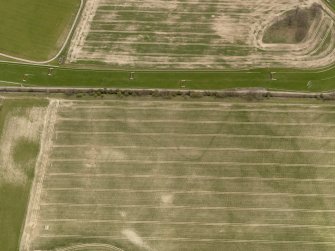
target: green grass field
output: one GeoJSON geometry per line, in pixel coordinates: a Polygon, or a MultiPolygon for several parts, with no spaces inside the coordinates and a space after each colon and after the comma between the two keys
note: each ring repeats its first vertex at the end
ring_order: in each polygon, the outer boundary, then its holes
{"type": "MultiPolygon", "coordinates": [[[[49,71],[47,66],[37,66],[18,64],[0,63],[0,86],[16,85],[33,86],[90,87],[149,88],[179,88],[183,86],[190,89],[222,89],[231,88],[262,87],[271,89],[275,89],[295,91],[329,91],[335,89],[335,68],[333,67],[323,70],[304,70],[267,68],[257,69],[257,65],[254,70],[234,71],[154,71],[132,68],[120,70],[111,70],[107,65],[87,65],[93,69],[88,69],[70,68],[71,66],[64,66],[54,69],[52,76],[48,75],[49,71]],[[129,80],[130,72],[135,71],[135,80],[129,80]],[[276,80],[270,80],[270,72],[277,72],[273,75],[276,80]]],[[[64,7],[75,6],[75,1],[71,0],[60,6],[64,7]]],[[[329,0],[328,2],[331,7],[335,7],[335,0],[329,0]]],[[[14,5],[18,0],[13,2],[4,4],[14,5]]],[[[31,50],[27,50],[36,56],[37,54],[31,50]]],[[[0,36],[0,45],[2,40],[5,36],[0,36]]],[[[329,42],[330,35],[324,40],[329,42]]],[[[24,42],[19,45],[24,47],[24,42]]],[[[9,45],[15,45],[11,41],[9,45]]],[[[62,0],[57,0],[54,4],[62,0]]]]}
{"type": "MultiPolygon", "coordinates": [[[[47,250],[83,243],[107,243],[128,251],[134,250],[228,250],[277,251],[281,250],[328,251],[335,249],[335,181],[334,143],[335,137],[335,104],[331,102],[272,99],[255,102],[236,99],[214,100],[210,99],[188,100],[174,99],[170,100],[125,98],[109,100],[106,96],[104,100],[64,100],[60,102],[46,173],[43,183],[38,221],[31,240],[32,250],[47,250]]],[[[7,63],[0,63],[0,86],[20,86],[150,88],[218,89],[257,87],[295,91],[335,91],[335,68],[320,70],[273,69],[267,68],[237,71],[146,71],[139,69],[112,70],[106,65],[87,65],[91,70],[55,66],[50,77],[49,67],[7,63]],[[134,72],[135,80],[129,80],[130,72],[134,72]],[[277,72],[272,75],[276,80],[270,80],[270,72],[277,72]]],[[[40,148],[41,119],[48,102],[43,99],[18,98],[1,100],[0,108],[0,230],[0,251],[16,251],[18,247],[26,212],[36,159],[40,148]]],[[[33,60],[44,60],[53,56],[62,43],[79,5],[79,0],[56,0],[49,3],[39,0],[0,0],[0,52],[33,60]]],[[[335,8],[335,0],[328,0],[329,5],[335,8]]],[[[122,38],[120,34],[113,34],[109,38],[122,38]]],[[[91,36],[92,41],[101,41],[91,36]]]]}
{"type": "Polygon", "coordinates": [[[335,240],[334,166],[335,104],[331,102],[274,99],[258,102],[230,99],[220,102],[210,99],[202,99],[195,101],[126,98],[106,100],[64,100],[60,102],[54,127],[53,141],[43,182],[37,226],[32,237],[32,250],[46,250],[83,243],[103,243],[129,250],[247,250],[256,251],[282,250],[327,251],[334,250],[335,240]]]}
{"type": "Polygon", "coordinates": [[[79,8],[80,0],[55,0],[51,1],[35,0],[10,0],[12,1],[0,0],[0,53],[2,53],[30,60],[46,60],[55,55],[62,45],[73,22],[76,12],[79,8]]]}
{"type": "MultiPolygon", "coordinates": [[[[14,122],[10,125],[16,127],[18,135],[22,136],[18,138],[8,132],[9,128],[5,125],[15,117],[19,120],[23,118],[29,118],[27,112],[34,107],[43,107],[47,105],[47,102],[42,100],[18,99],[5,100],[0,102],[0,145],[1,149],[0,164],[0,196],[1,200],[0,207],[0,237],[0,250],[7,251],[13,251],[18,250],[19,240],[25,217],[30,189],[33,178],[34,167],[39,148],[39,142],[21,135],[20,131],[22,127],[14,122]],[[12,150],[10,156],[3,156],[7,138],[9,137],[12,150]],[[23,177],[23,179],[14,180],[7,168],[11,168],[17,177],[23,177]],[[4,160],[8,157],[13,159],[13,167],[4,160]]],[[[28,122],[23,126],[29,126],[28,122]]]]}
{"type": "Polygon", "coordinates": [[[0,86],[16,86],[22,84],[25,86],[74,87],[87,87],[150,88],[181,88],[184,84],[185,88],[194,89],[217,89],[236,88],[259,87],[295,91],[329,91],[335,89],[335,68],[331,68],[327,70],[317,70],[271,69],[257,69],[246,71],[184,71],[135,71],[134,80],[129,80],[130,74],[133,70],[103,70],[85,69],[55,68],[51,76],[48,75],[49,71],[49,67],[43,66],[35,66],[0,63],[0,86]],[[270,80],[270,72],[277,72],[273,75],[277,80],[270,80]],[[186,79],[186,83],[181,81],[186,79]],[[309,81],[312,85],[308,86],[309,81]]]}

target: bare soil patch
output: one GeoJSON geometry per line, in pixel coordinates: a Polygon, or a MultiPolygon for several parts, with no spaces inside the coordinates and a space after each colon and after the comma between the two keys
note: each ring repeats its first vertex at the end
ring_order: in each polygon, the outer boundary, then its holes
{"type": "Polygon", "coordinates": [[[278,21],[273,24],[265,31],[263,39],[263,43],[288,43],[292,44],[302,42],[306,36],[310,28],[312,23],[316,18],[317,16],[321,15],[321,6],[318,4],[314,4],[308,8],[301,8],[299,7],[294,10],[291,10],[285,13],[280,17],[279,16],[278,21]]]}

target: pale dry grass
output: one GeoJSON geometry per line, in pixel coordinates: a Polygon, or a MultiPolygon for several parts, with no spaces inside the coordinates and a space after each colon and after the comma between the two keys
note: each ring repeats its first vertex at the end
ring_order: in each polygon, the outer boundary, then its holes
{"type": "Polygon", "coordinates": [[[334,15],[321,0],[285,0],[275,1],[265,0],[247,1],[243,0],[233,1],[224,0],[220,2],[210,1],[206,2],[190,0],[186,1],[158,1],[146,0],[141,2],[132,0],[127,1],[89,0],[71,45],[68,57],[68,62],[87,62],[106,63],[117,67],[158,68],[167,69],[171,68],[198,69],[219,69],[279,66],[305,68],[322,67],[334,63],[335,47],[332,42],[325,42],[328,35],[335,33],[334,15]],[[264,33],[270,25],[276,22],[288,11],[311,6],[314,2],[324,7],[321,14],[314,20],[305,39],[301,43],[293,44],[267,44],[263,42],[264,33]]]}
{"type": "Polygon", "coordinates": [[[24,138],[30,141],[38,143],[40,139],[40,133],[42,129],[43,125],[43,120],[46,108],[38,108],[34,107],[36,108],[24,109],[27,111],[19,111],[8,114],[6,120],[3,131],[1,136],[0,145],[0,162],[1,176],[0,176],[3,181],[8,182],[15,184],[21,184],[26,182],[28,177],[24,169],[16,164],[13,158],[13,149],[19,139],[24,138]]]}
{"type": "Polygon", "coordinates": [[[112,245],[125,250],[225,250],[244,249],[246,243],[255,250],[276,250],[280,247],[289,250],[311,250],[320,247],[328,251],[335,245],[334,192],[335,163],[333,157],[333,140],[335,133],[335,121],[331,103],[312,102],[308,104],[282,102],[221,102],[141,100],[129,100],[85,101],[61,101],[54,127],[43,184],[30,250],[48,250],[55,247],[62,248],[72,244],[99,243],[112,245]]]}

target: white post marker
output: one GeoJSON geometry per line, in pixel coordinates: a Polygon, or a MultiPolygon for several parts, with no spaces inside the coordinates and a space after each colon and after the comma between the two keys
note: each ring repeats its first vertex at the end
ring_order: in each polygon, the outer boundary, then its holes
{"type": "Polygon", "coordinates": [[[180,80],[180,88],[186,88],[186,82],[191,82],[191,80],[180,80]]]}
{"type": "Polygon", "coordinates": [[[49,68],[48,76],[52,76],[53,68],[49,68]]]}
{"type": "Polygon", "coordinates": [[[308,80],[307,87],[307,88],[311,88],[313,84],[311,80],[309,82],[308,80]]]}

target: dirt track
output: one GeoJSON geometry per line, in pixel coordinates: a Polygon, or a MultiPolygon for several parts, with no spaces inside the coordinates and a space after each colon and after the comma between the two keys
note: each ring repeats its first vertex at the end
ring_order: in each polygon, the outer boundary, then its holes
{"type": "Polygon", "coordinates": [[[53,130],[59,101],[55,100],[51,100],[46,112],[44,120],[44,126],[41,139],[41,143],[40,152],[36,163],[35,174],[35,179],[30,193],[30,197],[27,215],[26,214],[25,226],[22,235],[20,245],[20,251],[29,251],[32,239],[36,230],[35,227],[37,223],[40,204],[39,203],[42,191],[42,187],[45,173],[46,166],[48,165],[48,157],[49,153],[52,143],[53,130]]]}

